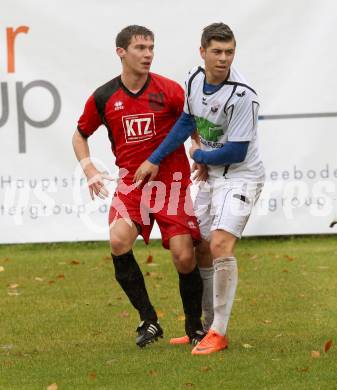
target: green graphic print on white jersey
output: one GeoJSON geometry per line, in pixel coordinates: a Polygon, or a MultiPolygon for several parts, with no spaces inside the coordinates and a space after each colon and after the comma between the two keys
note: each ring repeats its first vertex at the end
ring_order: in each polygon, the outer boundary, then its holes
{"type": "Polygon", "coordinates": [[[203,139],[207,141],[218,142],[219,139],[223,136],[223,132],[222,127],[211,122],[204,118],[199,117],[195,117],[195,119],[197,126],[198,133],[203,139]]]}

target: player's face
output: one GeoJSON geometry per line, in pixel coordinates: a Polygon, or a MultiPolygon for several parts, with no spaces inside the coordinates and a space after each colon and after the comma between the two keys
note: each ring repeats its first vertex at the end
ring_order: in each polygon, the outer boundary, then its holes
{"type": "Polygon", "coordinates": [[[127,71],[139,76],[147,74],[150,70],[150,69],[154,54],[154,44],[153,40],[149,37],[146,38],[142,36],[133,36],[129,45],[126,50],[122,48],[117,48],[117,54],[121,57],[124,71],[127,71]]]}
{"type": "Polygon", "coordinates": [[[218,84],[225,80],[228,75],[229,70],[234,58],[235,52],[235,42],[234,40],[226,42],[223,41],[211,40],[209,45],[206,49],[202,47],[200,49],[200,53],[205,63],[205,68],[207,81],[212,84],[218,84]]]}

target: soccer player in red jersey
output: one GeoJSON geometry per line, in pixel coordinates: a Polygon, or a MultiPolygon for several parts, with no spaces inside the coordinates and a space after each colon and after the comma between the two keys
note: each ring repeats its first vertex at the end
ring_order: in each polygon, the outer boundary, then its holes
{"type": "Polygon", "coordinates": [[[194,257],[193,244],[201,239],[189,194],[190,167],[183,145],[163,160],[155,182],[137,187],[132,183],[137,168],[162,142],[182,112],[184,101],[184,92],[177,83],[149,71],[154,55],[154,34],[145,27],[133,25],[123,29],[116,37],[116,51],[121,60],[122,73],[96,90],[88,99],[73,137],[74,150],[87,178],[91,197],[105,198],[109,195],[103,181],[110,177],[99,171],[90,160],[90,153],[87,140],[102,124],[106,126],[112,150],[116,158],[116,165],[120,168],[119,181],[111,206],[109,216],[111,249],[116,278],[132,304],[139,313],[141,322],[137,329],[136,345],[142,347],[163,336],[163,331],[158,322],[157,314],[149,298],[142,273],[131,249],[139,233],[147,243],[155,219],[160,229],[164,248],[169,249],[179,275],[179,285],[185,316],[185,329],[192,343],[199,341],[204,335],[200,318],[201,312],[202,281],[194,257]]]}

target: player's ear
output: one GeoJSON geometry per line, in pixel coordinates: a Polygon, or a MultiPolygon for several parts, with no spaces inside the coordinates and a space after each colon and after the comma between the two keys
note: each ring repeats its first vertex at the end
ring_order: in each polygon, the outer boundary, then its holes
{"type": "Polygon", "coordinates": [[[206,59],[205,58],[206,49],[201,46],[199,50],[200,50],[200,54],[202,58],[202,59],[206,59]]]}
{"type": "Polygon", "coordinates": [[[121,59],[124,57],[125,53],[126,52],[124,48],[118,47],[116,49],[116,53],[120,58],[121,59]]]}

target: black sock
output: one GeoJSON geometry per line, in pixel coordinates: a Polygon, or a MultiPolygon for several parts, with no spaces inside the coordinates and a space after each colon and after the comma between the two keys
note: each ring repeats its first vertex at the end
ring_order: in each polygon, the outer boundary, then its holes
{"type": "Polygon", "coordinates": [[[179,283],[180,293],[183,305],[186,320],[185,321],[185,330],[187,335],[191,336],[197,330],[202,330],[202,325],[201,321],[202,309],[201,303],[202,299],[202,291],[203,287],[202,282],[198,266],[193,271],[187,274],[183,274],[178,271],[179,277],[179,283]]]}
{"type": "Polygon", "coordinates": [[[133,305],[139,313],[141,320],[157,321],[157,315],[149,299],[144,280],[143,275],[134,257],[132,250],[119,256],[112,255],[113,262],[115,270],[115,277],[133,305]]]}

